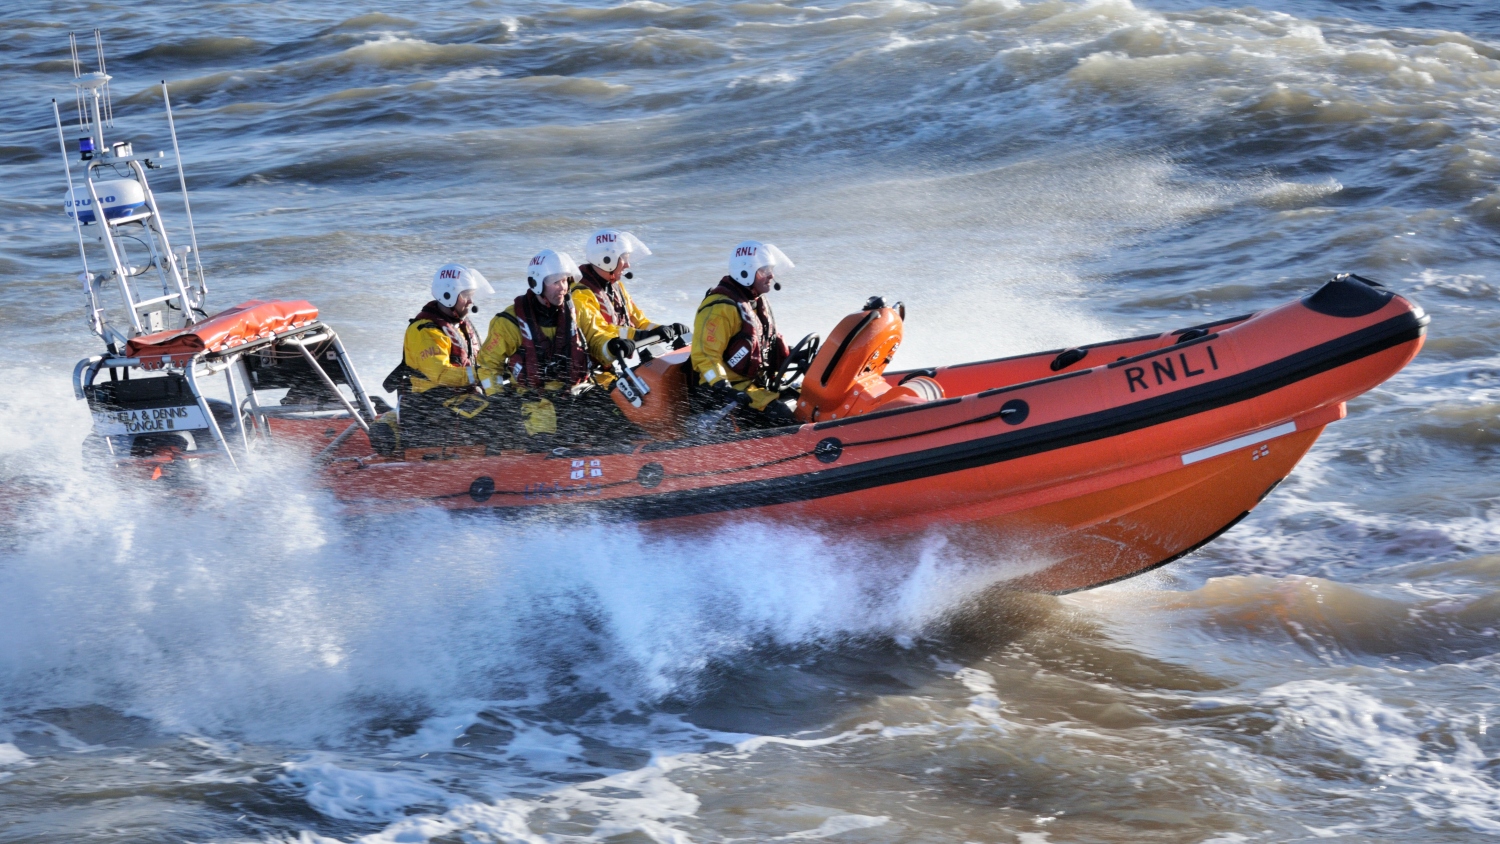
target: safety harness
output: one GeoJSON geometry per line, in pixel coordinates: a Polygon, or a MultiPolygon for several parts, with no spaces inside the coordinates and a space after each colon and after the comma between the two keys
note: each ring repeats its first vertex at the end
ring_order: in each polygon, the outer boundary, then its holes
{"type": "Polygon", "coordinates": [[[532,390],[541,390],[547,382],[560,382],[571,388],[589,379],[590,369],[588,352],[574,318],[571,299],[566,299],[560,308],[547,308],[531,291],[514,300],[514,314],[504,311],[498,315],[511,321],[518,327],[522,338],[521,347],[508,359],[507,364],[520,384],[532,390]],[[556,325],[553,337],[548,339],[543,330],[544,325],[556,325]]]}
{"type": "Polygon", "coordinates": [[[601,304],[600,314],[609,325],[630,327],[630,321],[627,295],[617,283],[610,282],[600,276],[595,266],[591,264],[585,264],[580,269],[580,279],[576,282],[574,290],[581,287],[592,292],[601,304]]]}
{"type": "Polygon", "coordinates": [[[754,380],[779,366],[787,353],[784,341],[777,331],[773,313],[765,298],[752,296],[747,288],[728,276],[724,276],[717,286],[706,292],[706,300],[699,306],[698,312],[715,305],[728,304],[738,308],[741,320],[741,328],[729,341],[723,353],[724,364],[732,371],[743,378],[754,380]]]}
{"type": "MultiPolygon", "coordinates": [[[[428,302],[417,316],[409,321],[409,326],[415,325],[419,330],[434,326],[450,339],[449,364],[456,367],[469,368],[473,364],[480,341],[477,333],[465,317],[454,318],[444,314],[439,304],[434,300],[428,302]]],[[[402,361],[386,378],[382,385],[388,391],[400,394],[411,392],[411,378],[426,378],[419,370],[406,364],[404,353],[402,361]]]]}

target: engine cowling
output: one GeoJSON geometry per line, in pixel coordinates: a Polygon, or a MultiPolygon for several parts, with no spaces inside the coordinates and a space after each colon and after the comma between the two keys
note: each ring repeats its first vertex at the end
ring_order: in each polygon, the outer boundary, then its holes
{"type": "Polygon", "coordinates": [[[879,307],[846,316],[823,343],[803,379],[795,416],[800,422],[826,421],[860,415],[881,407],[929,400],[931,390],[919,391],[904,386],[892,387],[882,376],[903,339],[904,320],[896,308],[879,307]]]}

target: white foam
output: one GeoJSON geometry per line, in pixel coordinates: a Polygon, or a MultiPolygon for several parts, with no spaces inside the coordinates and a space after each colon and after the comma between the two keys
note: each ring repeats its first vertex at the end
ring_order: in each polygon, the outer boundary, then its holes
{"type": "Polygon", "coordinates": [[[849,814],[831,816],[815,829],[781,836],[777,840],[810,840],[821,839],[857,830],[868,829],[884,825],[890,821],[889,816],[873,816],[849,814]]]}
{"type": "Polygon", "coordinates": [[[864,740],[880,734],[884,730],[884,726],[878,722],[871,722],[837,734],[816,738],[802,739],[777,736],[758,736],[735,744],[735,752],[746,755],[751,754],[769,746],[784,746],[800,748],[813,748],[864,740]]]}
{"type": "Polygon", "coordinates": [[[1004,706],[996,691],[994,677],[988,672],[970,667],[958,670],[955,676],[968,690],[975,693],[967,708],[972,714],[991,725],[1001,728],[1004,724],[1003,712],[1004,706]]]}
{"type": "Polygon", "coordinates": [[[467,68],[447,73],[437,80],[438,84],[472,81],[483,79],[503,77],[505,73],[503,69],[491,67],[478,67],[476,68],[467,68]]]}
{"type": "Polygon", "coordinates": [[[480,718],[476,710],[460,714],[432,717],[425,720],[417,731],[411,735],[391,742],[389,746],[390,751],[397,754],[414,755],[424,753],[445,751],[451,749],[456,739],[463,735],[467,729],[480,718]]]}
{"type": "Polygon", "coordinates": [[[1379,776],[1384,787],[1401,795],[1416,814],[1426,819],[1456,824],[1478,833],[1500,834],[1500,787],[1488,769],[1488,757],[1475,741],[1473,716],[1453,716],[1438,707],[1426,707],[1424,711],[1404,711],[1351,684],[1305,679],[1266,689],[1260,700],[1276,707],[1278,722],[1272,734],[1312,740],[1342,754],[1347,764],[1362,767],[1379,776]]]}
{"type": "Polygon", "coordinates": [[[453,794],[415,774],[348,769],[327,760],[325,754],[311,754],[303,761],[285,763],[277,782],[301,791],[309,805],[326,816],[342,820],[373,821],[390,821],[404,818],[408,807],[428,805],[450,806],[468,803],[467,798],[453,794]]]}
{"type": "Polygon", "coordinates": [[[45,525],[20,524],[19,547],[0,574],[0,703],[30,709],[91,703],[101,694],[169,729],[301,741],[355,731],[381,702],[442,712],[401,747],[442,748],[479,709],[458,707],[461,701],[500,701],[548,694],[547,664],[573,661],[579,683],[598,687],[623,703],[691,689],[707,662],[775,642],[804,642],[855,635],[916,634],[989,579],[952,554],[870,566],[867,547],[794,529],[747,524],[699,536],[650,537],[631,527],[518,528],[418,511],[371,524],[351,523],[290,464],[274,463],[227,482],[188,509],[178,499],[82,480],[51,494],[45,525]],[[719,550],[758,546],[769,533],[783,549],[774,555],[724,566],[719,550]]]}
{"type": "Polygon", "coordinates": [[[668,757],[656,759],[643,768],[553,790],[529,800],[510,798],[487,803],[463,801],[442,814],[418,816],[399,820],[377,833],[357,839],[368,844],[408,844],[461,833],[476,837],[541,844],[553,839],[532,832],[532,820],[586,816],[592,819],[590,832],[573,840],[604,841],[636,832],[663,844],[691,844],[691,838],[667,822],[696,815],[700,799],[675,785],[666,775],[673,768],[696,763],[692,760],[668,757]]]}
{"type": "Polygon", "coordinates": [[[512,759],[523,761],[532,771],[566,771],[574,769],[583,752],[582,744],[578,736],[568,733],[553,733],[537,725],[517,731],[513,739],[505,748],[506,755],[512,759]]]}

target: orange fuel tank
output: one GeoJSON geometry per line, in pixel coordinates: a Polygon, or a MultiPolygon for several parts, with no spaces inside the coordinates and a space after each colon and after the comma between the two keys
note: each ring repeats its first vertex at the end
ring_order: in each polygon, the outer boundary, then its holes
{"type": "Polygon", "coordinates": [[[614,401],[628,419],[660,441],[681,438],[687,409],[687,379],[692,374],[689,359],[690,349],[684,348],[657,357],[633,369],[634,373],[649,389],[640,407],[633,406],[617,389],[610,392],[614,401]]]}

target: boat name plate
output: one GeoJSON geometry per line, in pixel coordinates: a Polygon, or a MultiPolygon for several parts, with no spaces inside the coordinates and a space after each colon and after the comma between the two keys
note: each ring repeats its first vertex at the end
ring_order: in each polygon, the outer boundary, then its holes
{"type": "Polygon", "coordinates": [[[205,429],[209,426],[201,409],[195,405],[174,406],[110,411],[94,411],[94,432],[102,436],[130,435],[160,432],[205,429]]]}

